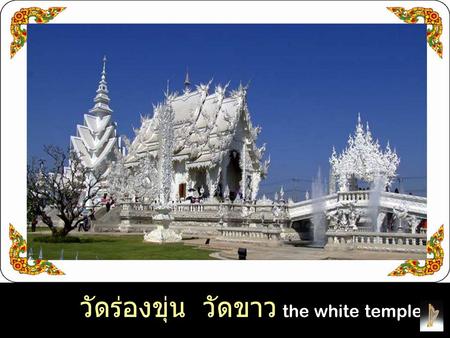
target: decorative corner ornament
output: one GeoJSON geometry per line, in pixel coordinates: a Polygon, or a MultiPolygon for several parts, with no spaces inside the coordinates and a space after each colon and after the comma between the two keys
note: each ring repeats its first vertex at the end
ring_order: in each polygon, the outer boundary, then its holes
{"type": "Polygon", "coordinates": [[[16,12],[12,18],[11,21],[10,31],[13,37],[13,41],[10,47],[10,57],[12,58],[25,44],[27,40],[27,32],[26,28],[22,28],[21,25],[26,25],[30,23],[30,18],[33,17],[35,18],[35,23],[40,24],[48,23],[49,21],[53,19],[67,7],[51,7],[46,10],[44,10],[38,7],[31,7],[29,8],[23,8],[16,12]]]}
{"type": "Polygon", "coordinates": [[[387,9],[393,13],[399,18],[403,21],[410,24],[414,24],[418,23],[418,18],[421,17],[424,19],[424,24],[432,26],[427,29],[427,41],[430,47],[442,58],[443,52],[443,46],[441,41],[440,43],[440,37],[442,33],[443,28],[442,24],[442,20],[438,13],[431,8],[415,7],[409,10],[402,7],[387,7],[387,9]]]}
{"type": "Polygon", "coordinates": [[[390,273],[388,276],[393,276],[397,277],[407,275],[405,274],[410,273],[415,276],[422,276],[431,275],[439,271],[442,266],[444,262],[444,251],[441,244],[444,238],[444,227],[445,226],[441,225],[437,232],[433,234],[427,242],[427,254],[432,255],[432,258],[428,258],[424,261],[424,265],[421,265],[419,260],[407,260],[390,273]]]}
{"type": "Polygon", "coordinates": [[[20,233],[16,230],[11,223],[9,226],[9,236],[12,242],[12,244],[9,253],[10,258],[10,262],[14,270],[15,270],[22,274],[37,275],[46,272],[50,275],[64,275],[64,273],[60,270],[52,263],[47,260],[36,259],[36,260],[29,259],[26,254],[27,249],[27,245],[26,241],[20,233]]]}

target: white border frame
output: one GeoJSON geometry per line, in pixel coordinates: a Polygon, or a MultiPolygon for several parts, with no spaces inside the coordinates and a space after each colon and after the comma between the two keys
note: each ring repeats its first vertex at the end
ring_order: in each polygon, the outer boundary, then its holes
{"type": "Polygon", "coordinates": [[[212,282],[225,281],[266,282],[327,281],[345,282],[368,281],[439,281],[447,275],[449,264],[449,140],[449,12],[447,7],[439,1],[399,1],[220,1],[62,1],[12,1],[5,4],[1,13],[1,198],[1,269],[4,276],[13,281],[133,281],[212,282]],[[68,7],[48,24],[60,23],[374,23],[405,24],[385,8],[396,6],[407,8],[420,7],[432,8],[439,13],[443,21],[443,59],[439,58],[435,51],[427,46],[427,141],[428,237],[444,223],[446,236],[442,244],[445,249],[444,265],[438,273],[430,276],[416,277],[409,274],[403,277],[387,277],[403,260],[365,261],[289,261],[285,260],[243,261],[134,261],[51,261],[67,275],[62,276],[51,276],[44,274],[34,276],[18,274],[9,263],[9,250],[11,243],[8,234],[9,222],[26,237],[26,162],[27,70],[26,65],[27,49],[26,45],[10,60],[9,49],[12,38],[10,32],[10,21],[17,9],[29,7],[68,7]]]}

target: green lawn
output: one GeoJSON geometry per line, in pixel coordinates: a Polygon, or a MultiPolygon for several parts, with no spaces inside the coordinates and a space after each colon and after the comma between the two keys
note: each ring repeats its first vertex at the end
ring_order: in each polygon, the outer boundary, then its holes
{"type": "MultiPolygon", "coordinates": [[[[43,232],[49,232],[49,229],[46,225],[45,227],[36,227],[36,231],[35,231],[36,233],[43,232]]],[[[30,233],[33,234],[33,232],[31,230],[31,226],[29,226],[27,227],[27,231],[30,235],[30,233]]]]}
{"type": "Polygon", "coordinates": [[[101,235],[86,235],[80,236],[81,243],[53,243],[37,242],[34,239],[43,235],[29,232],[27,240],[28,244],[28,250],[32,247],[34,259],[38,258],[41,247],[43,259],[55,260],[59,260],[61,256],[61,251],[63,248],[63,259],[68,260],[74,260],[78,254],[78,260],[149,260],[158,259],[201,260],[214,259],[208,256],[212,251],[186,246],[182,243],[164,244],[143,243],[143,235],[113,235],[109,236],[101,235]]]}

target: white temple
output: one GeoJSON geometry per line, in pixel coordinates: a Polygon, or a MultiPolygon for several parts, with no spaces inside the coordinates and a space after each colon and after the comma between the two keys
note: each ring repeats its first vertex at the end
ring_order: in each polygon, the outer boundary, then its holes
{"type": "Polygon", "coordinates": [[[379,185],[382,189],[389,188],[396,175],[397,168],[400,162],[395,150],[392,151],[388,142],[385,150],[381,150],[378,140],[373,139],[368,122],[364,131],[360,116],[358,113],[358,120],[354,135],[349,136],[347,147],[341,154],[337,155],[334,147],[329,161],[331,166],[330,175],[330,193],[334,193],[336,188],[336,182],[340,192],[351,191],[357,190],[357,179],[362,180],[374,185],[379,185]]]}
{"type": "Polygon", "coordinates": [[[235,91],[227,92],[228,84],[224,86],[217,85],[211,94],[210,89],[211,83],[197,85],[193,91],[187,74],[182,95],[166,93],[164,102],[154,107],[153,117],[142,117],[142,126],[136,131],[136,136],[128,150],[126,160],[127,166],[134,166],[138,164],[140,158],[147,156],[154,158],[158,157],[159,141],[159,127],[157,121],[158,112],[166,108],[168,104],[174,112],[174,136],[173,169],[171,195],[171,200],[182,200],[187,197],[188,191],[196,191],[205,197],[216,197],[234,200],[237,196],[243,199],[256,199],[260,181],[267,173],[270,160],[262,161],[265,145],[258,148],[256,143],[261,127],[253,127],[247,103],[247,88],[241,85],[235,91]]]}
{"type": "Polygon", "coordinates": [[[71,147],[80,157],[85,166],[106,176],[109,170],[111,160],[114,160],[117,150],[121,150],[121,138],[117,136],[116,123],[112,121],[112,110],[109,106],[110,99],[108,95],[108,91],[106,79],[106,57],[103,58],[103,68],[100,80],[94,101],[94,107],[90,109],[88,114],[84,114],[84,125],[77,125],[77,136],[71,136],[71,147]]]}

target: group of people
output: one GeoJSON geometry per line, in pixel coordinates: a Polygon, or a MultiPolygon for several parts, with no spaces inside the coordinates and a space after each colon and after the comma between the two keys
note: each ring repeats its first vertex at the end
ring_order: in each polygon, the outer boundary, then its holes
{"type": "Polygon", "coordinates": [[[101,205],[104,205],[106,207],[106,211],[109,212],[112,206],[113,207],[115,204],[115,200],[111,197],[109,197],[107,193],[104,193],[104,194],[101,200],[101,205]]]}

